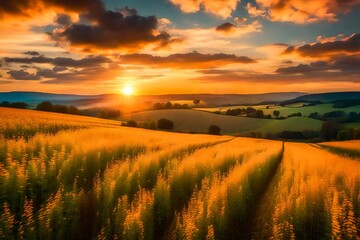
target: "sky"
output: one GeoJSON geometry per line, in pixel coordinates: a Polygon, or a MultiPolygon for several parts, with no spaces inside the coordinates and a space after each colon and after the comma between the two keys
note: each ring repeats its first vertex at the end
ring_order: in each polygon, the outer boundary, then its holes
{"type": "Polygon", "coordinates": [[[14,0],[0,2],[0,92],[13,91],[33,91],[57,93],[88,94],[121,93],[125,89],[132,89],[134,94],[143,95],[194,93],[219,93],[314,92],[360,91],[360,0],[169,0],[14,0]]]}

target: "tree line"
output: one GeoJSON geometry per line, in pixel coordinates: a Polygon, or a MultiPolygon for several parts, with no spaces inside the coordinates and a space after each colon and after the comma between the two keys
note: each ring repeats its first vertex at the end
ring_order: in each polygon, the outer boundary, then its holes
{"type": "Polygon", "coordinates": [[[19,109],[26,109],[28,108],[28,104],[24,102],[13,102],[3,101],[0,103],[0,107],[16,108],[19,109]]]}
{"type": "Polygon", "coordinates": [[[182,104],[176,103],[172,104],[171,102],[162,103],[158,102],[160,103],[154,103],[153,108],[154,110],[171,109],[188,109],[190,108],[188,104],[182,104]]]}
{"type": "Polygon", "coordinates": [[[332,111],[323,114],[317,113],[319,112],[314,112],[309,114],[309,118],[311,118],[323,121],[335,120],[340,123],[344,123],[359,122],[360,120],[360,112],[351,112],[347,113],[343,111],[332,111]]]}

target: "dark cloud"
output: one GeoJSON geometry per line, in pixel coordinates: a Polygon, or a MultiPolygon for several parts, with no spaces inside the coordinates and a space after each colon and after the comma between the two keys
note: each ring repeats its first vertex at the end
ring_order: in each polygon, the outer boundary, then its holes
{"type": "Polygon", "coordinates": [[[347,56],[345,55],[343,56],[337,56],[333,58],[328,62],[324,61],[318,61],[308,64],[300,64],[296,66],[286,67],[277,69],[276,72],[280,74],[304,74],[322,73],[327,72],[325,73],[346,74],[360,74],[360,55],[347,56]]]}
{"type": "Polygon", "coordinates": [[[167,47],[172,43],[180,41],[176,38],[172,38],[167,32],[158,32],[158,19],[154,16],[140,16],[135,9],[131,9],[127,7],[114,11],[106,10],[103,0],[4,0],[0,2],[0,18],[6,15],[19,15],[31,17],[49,9],[71,11],[80,14],[80,22],[72,23],[71,18],[66,14],[59,14],[54,21],[56,25],[52,26],[53,30],[48,29],[50,37],[54,40],[61,46],[71,46],[83,50],[90,51],[96,49],[124,49],[133,51],[138,50],[152,43],[156,49],[167,47]]]}
{"type": "Polygon", "coordinates": [[[12,79],[19,80],[40,80],[40,76],[36,75],[38,74],[33,74],[25,71],[23,70],[11,70],[6,73],[9,74],[12,79]]]}
{"type": "Polygon", "coordinates": [[[6,57],[3,59],[5,63],[17,63],[28,64],[39,63],[37,64],[47,63],[60,67],[85,67],[96,66],[104,63],[108,63],[112,61],[111,60],[103,56],[94,56],[92,55],[78,60],[72,59],[74,58],[66,58],[62,57],[50,58],[44,56],[40,56],[28,58],[12,58],[6,57]]]}
{"type": "Polygon", "coordinates": [[[55,19],[55,23],[57,24],[66,26],[72,24],[72,21],[70,16],[66,14],[57,14],[56,18],[55,19]]]}
{"type": "Polygon", "coordinates": [[[122,68],[114,64],[109,67],[98,66],[94,66],[85,68],[75,68],[70,69],[66,68],[58,69],[60,68],[53,68],[53,69],[34,67],[30,69],[35,73],[30,73],[24,70],[11,70],[6,73],[10,75],[10,79],[21,80],[41,80],[41,83],[65,83],[88,82],[97,81],[105,79],[112,79],[118,76],[122,68]],[[110,68],[113,71],[109,71],[110,68]]]}
{"type": "MultiPolygon", "coordinates": [[[[105,79],[108,75],[115,74],[121,70],[117,63],[115,63],[110,59],[103,56],[97,56],[91,55],[81,59],[76,60],[76,59],[60,57],[52,58],[41,56],[26,58],[4,58],[3,60],[11,69],[7,72],[11,79],[22,80],[42,80],[42,82],[51,83],[63,83],[81,81],[92,81],[105,79]],[[19,66],[25,68],[21,70],[11,70],[12,64],[23,64],[19,66]],[[54,66],[51,69],[47,68],[43,68],[41,64],[50,64],[54,66]]],[[[113,78],[118,75],[110,77],[113,78]]]]}
{"type": "Polygon", "coordinates": [[[161,67],[178,68],[193,68],[191,69],[202,68],[217,67],[222,64],[224,65],[234,63],[254,63],[257,61],[245,56],[237,56],[233,54],[226,54],[222,53],[212,54],[203,54],[196,52],[192,52],[190,53],[182,53],[174,54],[164,57],[159,56],[155,56],[148,54],[133,54],[121,55],[120,58],[121,62],[127,64],[133,64],[153,66],[161,67]]]}
{"type": "Polygon", "coordinates": [[[360,74],[360,55],[354,55],[350,56],[341,56],[335,57],[334,68],[343,71],[341,72],[356,73],[360,74]]]}
{"type": "Polygon", "coordinates": [[[95,9],[91,9],[87,12],[82,14],[81,18],[89,20],[90,24],[84,24],[80,22],[75,23],[55,29],[49,35],[60,45],[67,44],[85,49],[128,49],[137,50],[149,44],[153,44],[159,47],[165,47],[175,40],[166,32],[157,32],[158,24],[158,19],[154,16],[140,16],[135,9],[126,8],[115,11],[106,10],[104,6],[95,9]]]}
{"type": "Polygon", "coordinates": [[[284,52],[284,54],[294,53],[298,53],[302,56],[313,57],[317,57],[326,55],[330,55],[335,53],[339,53],[343,52],[352,53],[360,52],[360,34],[354,34],[349,37],[342,40],[325,42],[323,43],[319,42],[315,44],[311,45],[307,44],[302,46],[288,47],[284,52]]]}
{"type": "Polygon", "coordinates": [[[305,74],[311,72],[321,71],[328,70],[328,67],[326,63],[324,62],[314,62],[316,63],[306,64],[300,64],[296,66],[286,67],[277,69],[276,71],[277,73],[286,74],[305,74]],[[322,63],[324,64],[321,64],[322,63]]]}
{"type": "Polygon", "coordinates": [[[215,28],[217,32],[218,31],[225,32],[230,32],[234,31],[236,27],[235,26],[235,25],[229,22],[225,22],[227,23],[224,23],[220,25],[215,28]]]}
{"type": "Polygon", "coordinates": [[[35,51],[28,51],[23,53],[26,55],[34,56],[38,56],[41,54],[39,52],[35,51]]]}

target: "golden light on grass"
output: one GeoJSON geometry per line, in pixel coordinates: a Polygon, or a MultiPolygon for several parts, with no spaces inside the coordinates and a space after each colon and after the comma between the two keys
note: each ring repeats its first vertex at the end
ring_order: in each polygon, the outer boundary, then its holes
{"type": "MultiPolygon", "coordinates": [[[[94,235],[101,239],[154,239],[169,232],[178,239],[226,239],[254,231],[254,239],[317,239],[324,235],[323,239],[358,239],[360,215],[360,162],[326,151],[320,145],[301,143],[285,143],[284,148],[281,141],[277,141],[196,134],[188,134],[123,127],[116,121],[87,117],[18,109],[0,108],[0,193],[0,239],[42,239],[55,238],[52,229],[60,225],[64,231],[55,232],[63,239],[70,239],[75,234],[82,236],[85,224],[80,219],[93,211],[93,220],[99,228],[93,228],[94,235]],[[90,196],[87,192],[88,188],[93,192],[90,196]]],[[[359,141],[331,142],[334,147],[354,151],[359,151],[359,141]]]]}

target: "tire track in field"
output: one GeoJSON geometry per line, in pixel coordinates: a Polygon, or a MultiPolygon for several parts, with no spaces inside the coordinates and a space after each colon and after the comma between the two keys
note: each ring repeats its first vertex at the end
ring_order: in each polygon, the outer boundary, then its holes
{"type": "MultiPolygon", "coordinates": [[[[244,220],[245,224],[241,223],[241,227],[239,224],[233,226],[229,226],[227,232],[226,236],[224,235],[221,239],[251,239],[251,231],[248,230],[252,227],[251,223],[254,216],[249,214],[244,220]]],[[[273,163],[268,175],[263,179],[265,179],[264,183],[267,183],[265,187],[259,191],[254,190],[254,195],[256,202],[246,207],[251,209],[255,207],[259,201],[257,201],[263,194],[266,191],[268,184],[276,173],[278,166],[281,161],[284,150],[284,144],[281,150],[275,155],[271,156],[273,163]]],[[[163,239],[175,239],[175,225],[176,217],[174,216],[171,223],[162,238],[163,239]]],[[[175,209],[176,213],[180,211],[189,203],[190,199],[187,199],[180,209],[175,209]]],[[[227,171],[223,173],[227,176],[227,171]]],[[[231,225],[231,222],[226,223],[231,225]]],[[[261,184],[262,187],[265,184],[261,184]]],[[[242,156],[245,154],[247,153],[243,153],[242,156]]]]}
{"type": "Polygon", "coordinates": [[[349,158],[353,160],[360,160],[360,151],[338,147],[328,146],[317,144],[309,144],[310,146],[315,147],[324,151],[330,152],[330,153],[341,156],[341,157],[345,157],[349,158]]]}
{"type": "Polygon", "coordinates": [[[263,231],[261,230],[267,226],[261,226],[262,229],[258,229],[259,225],[258,223],[260,218],[264,217],[264,207],[269,207],[266,200],[267,200],[269,195],[272,194],[280,176],[279,170],[282,163],[285,149],[285,142],[283,142],[282,149],[278,156],[277,155],[278,160],[276,165],[272,169],[271,173],[266,181],[267,183],[266,185],[259,194],[255,200],[253,206],[250,207],[254,209],[254,214],[248,216],[247,220],[245,225],[240,228],[238,233],[233,239],[251,240],[256,239],[264,239],[263,237],[259,237],[258,231],[263,231]]]}

